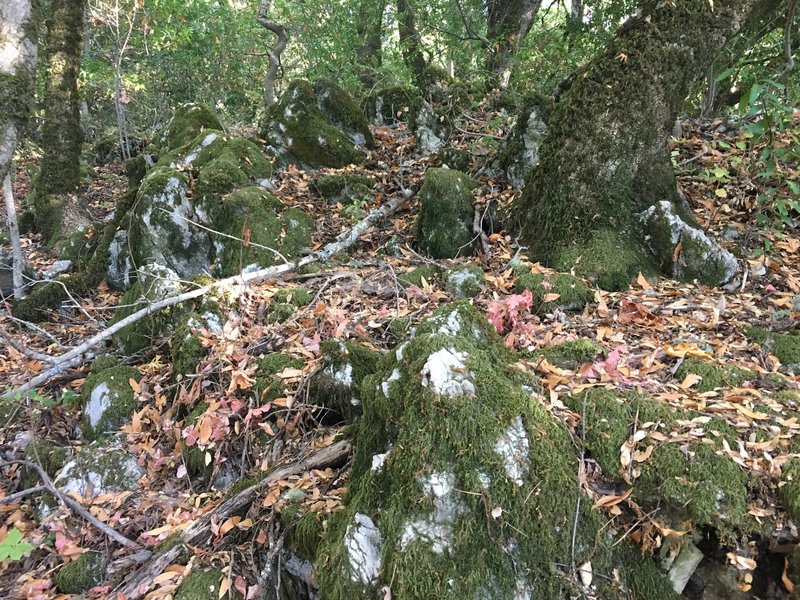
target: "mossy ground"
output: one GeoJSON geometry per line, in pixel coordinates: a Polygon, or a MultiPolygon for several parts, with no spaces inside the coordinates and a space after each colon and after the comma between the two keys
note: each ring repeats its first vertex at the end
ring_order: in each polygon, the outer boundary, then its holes
{"type": "Polygon", "coordinates": [[[83,553],[75,560],[60,569],[54,576],[54,583],[59,592],[66,594],[82,594],[103,580],[106,562],[104,557],[100,552],[89,551],[83,553]]]}
{"type": "Polygon", "coordinates": [[[789,334],[785,333],[773,333],[761,327],[749,327],[746,331],[747,338],[752,341],[761,344],[763,348],[772,353],[779,359],[781,363],[792,371],[800,373],[800,333],[789,334]]]}
{"type": "Polygon", "coordinates": [[[478,185],[473,179],[457,171],[439,168],[433,168],[426,172],[424,184],[419,193],[421,201],[416,226],[416,237],[420,250],[429,256],[440,259],[461,256],[470,256],[473,252],[472,243],[474,235],[472,231],[473,215],[473,203],[472,190],[478,185]]]}
{"type": "Polygon", "coordinates": [[[558,344],[542,349],[540,353],[545,356],[550,363],[560,368],[574,370],[586,363],[590,363],[596,359],[602,352],[602,347],[592,341],[585,339],[579,339],[558,344]]]}
{"type": "Polygon", "coordinates": [[[520,293],[526,289],[531,292],[533,299],[532,309],[538,313],[545,313],[552,312],[556,307],[565,310],[580,310],[593,300],[594,293],[580,278],[567,274],[555,274],[551,275],[535,274],[524,268],[517,268],[515,272],[516,276],[514,286],[515,293],[520,293]]]}
{"type": "Polygon", "coordinates": [[[174,600],[228,600],[241,598],[240,594],[234,590],[227,592],[221,596],[219,594],[221,582],[226,575],[220,569],[200,569],[192,572],[182,581],[175,593],[174,600]]]}
{"type": "MultiPolygon", "coordinates": [[[[375,587],[390,583],[394,596],[402,598],[438,598],[511,597],[520,585],[529,586],[532,598],[553,599],[579,593],[559,565],[570,564],[572,527],[578,491],[576,454],[563,428],[528,391],[536,383],[512,368],[513,358],[491,326],[466,303],[446,306],[421,323],[414,337],[384,359],[378,372],[363,381],[364,414],[358,425],[357,443],[345,510],[332,516],[318,556],[320,591],[329,599],[360,597],[368,591],[353,579],[344,539],[357,511],[376,520],[382,537],[381,568],[375,587]],[[408,523],[430,514],[438,500],[424,493],[419,482],[432,473],[451,473],[458,492],[450,491],[458,508],[453,512],[447,551],[436,553],[424,537],[408,542],[408,523]],[[474,395],[439,395],[418,381],[429,356],[442,348],[465,353],[464,377],[474,383],[474,395]],[[499,440],[520,417],[527,435],[526,467],[520,470],[521,485],[517,485],[508,471],[507,459],[496,449],[499,440]],[[387,438],[393,445],[381,469],[372,470],[372,455],[387,452],[387,438]],[[503,508],[502,518],[491,518],[491,509],[498,506],[503,508]],[[513,565],[526,564],[526,573],[519,573],[513,565]]],[[[615,566],[621,579],[642,587],[639,598],[675,598],[664,578],[644,577],[632,583],[643,572],[653,575],[653,565],[636,557],[622,568],[612,557],[601,514],[582,502],[573,558],[577,564],[591,560],[600,598],[621,598],[625,595],[607,583],[615,566]]]]}
{"type": "Polygon", "coordinates": [[[423,284],[423,278],[426,282],[431,283],[435,281],[442,271],[442,269],[433,264],[425,264],[398,275],[398,282],[405,288],[411,286],[421,287],[423,284]]]}
{"type": "Polygon", "coordinates": [[[176,328],[171,340],[172,369],[174,375],[183,377],[194,374],[200,362],[205,356],[206,352],[195,329],[202,324],[203,320],[201,315],[195,312],[189,312],[182,317],[176,328]]]}
{"type": "Polygon", "coordinates": [[[338,175],[327,175],[318,177],[311,180],[311,185],[321,197],[331,202],[351,202],[368,197],[375,184],[375,179],[370,177],[363,176],[355,174],[346,173],[338,175]]]}
{"type": "Polygon", "coordinates": [[[700,392],[705,392],[724,387],[734,387],[739,386],[746,381],[751,381],[757,376],[754,372],[737,367],[725,367],[711,362],[690,358],[686,358],[675,373],[675,378],[680,381],[684,380],[689,373],[699,375],[702,379],[693,387],[700,392]]]}
{"type": "Polygon", "coordinates": [[[276,352],[265,355],[259,359],[257,369],[254,376],[255,382],[254,389],[261,402],[267,402],[284,396],[286,392],[286,387],[282,380],[275,376],[287,368],[293,368],[297,369],[302,368],[304,361],[298,358],[294,358],[288,355],[276,352]]]}
{"type": "Polygon", "coordinates": [[[796,459],[792,459],[783,466],[781,484],[779,491],[780,497],[789,516],[796,521],[800,521],[800,460],[796,459]]]}
{"type": "MultiPolygon", "coordinates": [[[[53,441],[46,439],[37,439],[26,446],[24,453],[24,459],[35,464],[39,464],[52,479],[71,457],[72,453],[71,449],[66,447],[57,445],[53,441]]],[[[26,488],[34,487],[40,483],[39,475],[33,470],[24,467],[21,472],[21,479],[22,485],[26,488]]]]}

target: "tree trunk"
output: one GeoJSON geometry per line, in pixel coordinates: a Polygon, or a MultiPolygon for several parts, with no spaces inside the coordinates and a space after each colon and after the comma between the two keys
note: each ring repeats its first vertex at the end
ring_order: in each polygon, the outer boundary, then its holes
{"type": "Polygon", "coordinates": [[[82,43],[84,0],[51,0],[50,11],[47,21],[46,79],[44,100],[43,153],[40,172],[35,192],[35,205],[37,226],[51,244],[58,244],[67,236],[85,227],[89,223],[89,218],[76,193],[80,185],[80,161],[83,138],[80,116],[80,101],[77,83],[83,49],[82,43]]]}
{"type": "Polygon", "coordinates": [[[11,176],[13,156],[31,111],[34,93],[37,53],[37,24],[30,0],[4,0],[0,8],[0,99],[0,179],[6,204],[7,219],[13,254],[12,281],[14,297],[19,300],[22,288],[22,257],[14,201],[11,192],[11,176]]]}
{"type": "Polygon", "coordinates": [[[357,19],[357,29],[360,41],[360,45],[357,51],[357,59],[361,68],[360,79],[366,87],[374,87],[376,80],[375,74],[382,64],[381,47],[383,16],[386,5],[386,0],[362,0],[357,19]]]}
{"type": "Polygon", "coordinates": [[[285,27],[279,23],[271,20],[269,16],[271,5],[271,0],[261,0],[257,17],[257,22],[266,29],[276,35],[277,40],[274,46],[270,49],[268,59],[268,68],[264,80],[264,98],[265,108],[273,105],[276,101],[275,84],[280,66],[280,58],[288,43],[289,39],[289,34],[285,27]]]}
{"type": "Polygon", "coordinates": [[[425,77],[426,62],[421,49],[419,37],[416,27],[414,11],[410,0],[397,0],[396,6],[398,23],[399,37],[403,57],[407,67],[411,70],[414,79],[418,87],[423,90],[426,86],[425,77]]]}
{"type": "Polygon", "coordinates": [[[541,0],[489,0],[488,11],[487,38],[493,43],[487,62],[487,68],[499,87],[504,90],[508,86],[515,56],[532,25],[534,19],[541,5],[541,0]]]}
{"type": "MultiPolygon", "coordinates": [[[[635,241],[642,228],[639,214],[660,202],[669,202],[687,224],[694,222],[679,194],[667,147],[668,137],[692,83],[705,73],[719,50],[735,35],[781,5],[781,0],[717,0],[713,3],[690,0],[675,0],[669,3],[648,3],[642,14],[625,23],[603,51],[578,72],[557,103],[540,150],[540,163],[529,173],[522,196],[513,210],[531,259],[544,261],[564,271],[573,268],[608,288],[624,288],[636,271],[649,269],[669,270],[670,261],[688,250],[689,239],[660,253],[651,247],[651,238],[635,241]],[[653,251],[649,258],[643,249],[643,243],[653,251]]],[[[718,274],[707,272],[711,281],[718,274]]]]}

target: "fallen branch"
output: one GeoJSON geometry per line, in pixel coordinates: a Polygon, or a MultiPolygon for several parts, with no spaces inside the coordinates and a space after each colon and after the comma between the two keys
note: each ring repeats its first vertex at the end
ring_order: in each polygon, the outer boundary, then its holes
{"type": "Polygon", "coordinates": [[[406,190],[403,195],[392,199],[381,207],[370,211],[369,215],[351,229],[340,234],[335,241],[294,263],[288,263],[230,277],[151,304],[121,320],[70,350],[51,359],[52,366],[23,385],[0,396],[0,399],[11,399],[26,394],[62,372],[67,368],[81,364],[90,350],[126,327],[165,308],[200,297],[212,290],[220,287],[245,286],[270,280],[309,264],[317,262],[326,262],[332,256],[353,246],[362,234],[377,222],[393,213],[414,194],[411,190],[406,190]]]}
{"type": "Polygon", "coordinates": [[[188,525],[181,534],[181,543],[152,557],[136,572],[116,590],[117,594],[129,600],[134,600],[145,595],[152,585],[154,578],[163,573],[164,569],[175,561],[182,552],[182,545],[206,546],[213,537],[211,529],[213,523],[222,523],[232,515],[239,514],[250,506],[262,490],[276,481],[314,469],[321,469],[340,464],[349,456],[352,443],[348,440],[341,440],[298,461],[277,469],[259,482],[243,490],[188,525]]]}
{"type": "Polygon", "coordinates": [[[8,503],[16,500],[23,496],[43,491],[47,491],[103,533],[112,540],[128,548],[138,552],[144,550],[140,545],[124,536],[95,517],[79,503],[58,489],[41,466],[33,462],[22,460],[8,461],[0,464],[0,468],[16,464],[35,470],[39,475],[42,485],[14,494],[6,498],[0,499],[0,504],[8,503]]]}

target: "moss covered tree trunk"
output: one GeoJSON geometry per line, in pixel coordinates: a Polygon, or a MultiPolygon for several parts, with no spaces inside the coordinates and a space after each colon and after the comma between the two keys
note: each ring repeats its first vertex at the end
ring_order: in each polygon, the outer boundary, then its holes
{"type": "Polygon", "coordinates": [[[47,20],[46,76],[44,102],[45,115],[43,127],[43,153],[41,167],[36,189],[35,203],[37,226],[51,243],[61,241],[63,237],[85,226],[89,221],[76,193],[80,185],[80,160],[83,135],[80,119],[80,101],[78,89],[78,79],[83,49],[82,43],[84,0],[51,0],[50,11],[47,20]]]}
{"type": "Polygon", "coordinates": [[[416,27],[414,10],[412,4],[412,0],[397,0],[396,4],[398,24],[399,37],[403,58],[406,65],[411,71],[415,81],[420,89],[425,88],[425,77],[426,61],[421,49],[419,35],[416,27]]]}
{"type": "MultiPolygon", "coordinates": [[[[703,75],[718,53],[731,38],[768,13],[781,9],[781,0],[716,0],[712,3],[698,0],[675,0],[671,2],[648,2],[640,14],[626,22],[602,52],[576,73],[556,104],[540,152],[540,162],[529,174],[521,197],[513,211],[532,260],[541,260],[561,269],[575,268],[607,288],[623,288],[638,270],[667,270],[672,260],[679,259],[700,232],[692,230],[675,245],[667,240],[661,251],[653,248],[653,235],[642,236],[640,213],[655,205],[680,216],[687,224],[695,224],[678,190],[667,146],[668,137],[692,83],[703,75]],[[644,250],[645,244],[652,251],[650,256],[644,250]]],[[[698,271],[714,280],[711,263],[683,271],[686,278],[698,271]]]]}
{"type": "Polygon", "coordinates": [[[360,78],[363,84],[368,87],[372,87],[376,83],[375,74],[382,64],[381,45],[383,15],[386,5],[386,0],[362,0],[357,18],[357,27],[360,43],[357,53],[357,59],[361,68],[360,78]]]}
{"type": "Polygon", "coordinates": [[[541,0],[488,0],[488,11],[487,38],[493,43],[487,62],[487,68],[498,86],[503,90],[508,86],[515,55],[528,32],[541,5],[541,0]]]}

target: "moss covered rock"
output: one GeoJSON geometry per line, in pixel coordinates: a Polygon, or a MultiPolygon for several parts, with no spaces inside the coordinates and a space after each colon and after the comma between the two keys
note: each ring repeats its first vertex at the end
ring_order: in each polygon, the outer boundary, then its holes
{"type": "Polygon", "coordinates": [[[466,266],[448,271],[445,277],[445,289],[457,299],[462,299],[471,298],[477,296],[485,282],[485,275],[482,268],[472,265],[466,266]]]}
{"type": "Polygon", "coordinates": [[[375,143],[366,116],[360,107],[346,91],[337,84],[327,79],[318,79],[313,85],[317,100],[317,105],[320,111],[336,126],[340,129],[359,147],[375,148],[375,143]]]}
{"type": "Polygon", "coordinates": [[[364,109],[367,117],[374,125],[379,126],[391,125],[395,123],[407,121],[409,115],[421,101],[421,96],[416,88],[399,86],[393,86],[375,90],[366,96],[363,103],[364,109]]]}
{"type": "Polygon", "coordinates": [[[495,164],[496,168],[503,172],[510,183],[517,188],[522,188],[525,177],[530,169],[539,163],[539,150],[547,130],[547,119],[553,108],[553,101],[547,97],[537,93],[532,93],[522,100],[520,108],[517,114],[517,121],[512,131],[499,150],[495,164]]]}
{"type": "Polygon", "coordinates": [[[349,164],[362,162],[366,155],[361,151],[350,137],[331,120],[332,108],[326,104],[333,101],[333,95],[327,96],[325,100],[326,106],[325,113],[320,107],[317,95],[313,86],[308,81],[296,80],[291,83],[279,101],[268,109],[260,127],[261,136],[265,139],[271,151],[281,163],[296,164],[309,168],[330,167],[341,167],[349,164]]]}
{"type": "Polygon", "coordinates": [[[348,422],[360,415],[362,410],[361,389],[362,382],[365,377],[375,372],[380,356],[378,352],[364,346],[349,342],[333,340],[327,340],[321,343],[323,358],[323,366],[312,378],[310,384],[310,397],[315,405],[322,406],[333,414],[322,415],[326,421],[336,421],[341,418],[348,422]]]}
{"type": "Polygon", "coordinates": [[[427,101],[423,100],[416,103],[409,119],[409,127],[416,137],[415,149],[418,155],[424,156],[433,154],[443,147],[450,135],[450,124],[446,115],[437,113],[427,101]]]}
{"type": "Polygon", "coordinates": [[[457,148],[444,148],[439,152],[438,157],[443,166],[466,173],[469,171],[471,155],[468,151],[457,148]]]}
{"type": "Polygon", "coordinates": [[[102,553],[93,551],[87,551],[74,560],[63,567],[54,575],[53,582],[57,590],[64,594],[82,594],[103,581],[107,561],[102,553]]]}
{"type": "Polygon", "coordinates": [[[524,268],[515,269],[516,276],[514,286],[515,292],[520,293],[526,289],[531,292],[533,299],[532,307],[535,312],[542,313],[552,312],[556,308],[563,310],[580,310],[593,300],[594,293],[580,278],[567,274],[549,274],[533,273],[524,268]]]}
{"type": "Polygon", "coordinates": [[[344,204],[350,204],[357,201],[368,199],[371,195],[376,179],[349,173],[337,175],[327,175],[312,179],[311,184],[320,196],[329,202],[333,203],[340,202],[344,204]]]}
{"type": "Polygon", "coordinates": [[[438,266],[431,264],[426,264],[412,269],[398,275],[398,282],[405,288],[412,286],[422,287],[423,280],[429,284],[433,283],[439,276],[442,271],[438,266]]]}
{"type": "Polygon", "coordinates": [[[434,258],[451,258],[473,254],[472,242],[474,235],[472,231],[473,215],[473,197],[471,192],[478,185],[473,179],[459,172],[440,168],[433,168],[426,171],[424,184],[419,193],[421,201],[416,227],[417,242],[421,251],[434,258]]]}
{"type": "MultiPolygon", "coordinates": [[[[70,460],[73,454],[71,448],[58,445],[52,441],[47,439],[36,439],[26,446],[23,455],[25,460],[40,465],[51,478],[55,477],[57,472],[70,460]]],[[[21,482],[26,489],[40,484],[40,478],[37,472],[24,466],[21,472],[21,482]]]]}
{"type": "Polygon", "coordinates": [[[106,439],[96,441],[86,446],[71,460],[63,467],[54,483],[63,492],[67,494],[76,493],[81,496],[94,497],[108,493],[120,491],[132,491],[138,487],[140,478],[145,474],[145,470],[138,464],[136,458],[120,447],[115,441],[106,439]]]}
{"type": "Polygon", "coordinates": [[[790,373],[796,374],[800,374],[800,333],[786,334],[773,333],[761,327],[751,327],[746,330],[747,338],[762,345],[763,348],[777,357],[790,373]]]}
{"type": "Polygon", "coordinates": [[[192,572],[182,581],[175,593],[174,600],[228,600],[241,597],[238,593],[229,591],[220,597],[220,586],[223,579],[226,575],[219,569],[204,569],[192,572]]]}
{"type": "Polygon", "coordinates": [[[121,426],[130,422],[132,413],[138,408],[130,381],[140,382],[141,374],[133,367],[119,365],[104,369],[87,377],[82,388],[83,410],[83,418],[82,422],[86,435],[91,439],[95,439],[104,434],[118,431],[121,426]]]}
{"type": "Polygon", "coordinates": [[[738,264],[734,256],[722,248],[700,229],[688,209],[666,201],[661,201],[641,213],[640,220],[642,227],[640,234],[645,247],[651,252],[662,271],[675,278],[687,281],[697,280],[708,285],[718,286],[729,282],[735,275],[738,269],[738,264]]]}
{"type": "Polygon", "coordinates": [[[215,114],[207,105],[188,103],[177,107],[170,121],[155,134],[153,143],[159,149],[163,151],[173,150],[187,144],[199,134],[208,129],[221,130],[223,126],[215,114]]]}
{"type": "MultiPolygon", "coordinates": [[[[581,584],[569,577],[567,564],[591,562],[594,573],[592,595],[608,599],[634,597],[657,599],[676,598],[665,579],[659,577],[653,564],[631,551],[624,561],[612,560],[612,536],[606,531],[602,514],[590,508],[590,501],[577,502],[577,456],[565,431],[530,391],[537,383],[513,368],[513,357],[489,323],[465,302],[443,307],[419,325],[415,335],[386,356],[377,372],[362,382],[364,414],[358,423],[355,456],[349,481],[346,508],[329,518],[327,533],[317,553],[319,587],[330,600],[372,596],[386,584],[397,598],[518,598],[557,599],[582,595],[581,584]],[[573,522],[579,505],[578,524],[573,544],[573,522]]],[[[623,542],[617,552],[629,551],[623,542]]]]}

